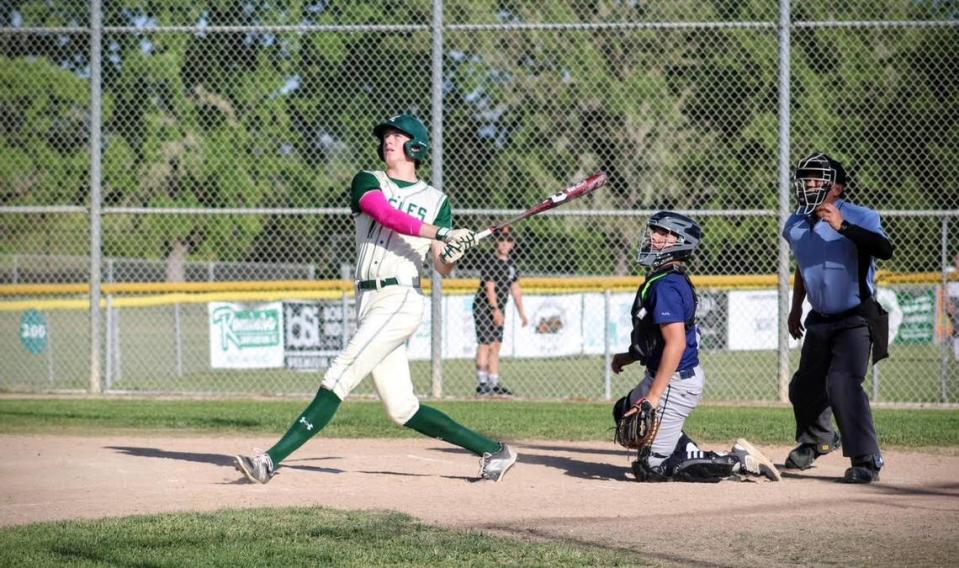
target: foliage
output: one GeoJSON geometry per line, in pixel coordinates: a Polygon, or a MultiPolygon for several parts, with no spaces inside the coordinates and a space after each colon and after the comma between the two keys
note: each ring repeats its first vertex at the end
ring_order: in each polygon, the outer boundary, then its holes
{"type": "MultiPolygon", "coordinates": [[[[431,3],[335,2],[300,0],[234,3],[168,0],[107,4],[103,23],[137,30],[104,35],[104,197],[106,205],[157,208],[346,207],[345,191],[355,171],[376,166],[371,126],[379,119],[405,110],[430,117],[431,3]],[[364,29],[302,33],[244,29],[236,32],[156,33],[156,26],[263,26],[276,24],[408,26],[402,29],[364,29]]],[[[544,188],[558,188],[600,169],[610,174],[610,187],[569,208],[726,210],[777,209],[778,133],[778,41],[775,27],[588,28],[485,30],[446,29],[444,49],[444,185],[456,207],[524,209],[543,198],[544,188]]],[[[792,155],[824,149],[852,166],[852,198],[877,208],[954,209],[959,168],[959,43],[954,28],[821,28],[797,26],[792,31],[792,155]]],[[[84,34],[63,33],[0,36],[2,157],[0,163],[0,200],[7,205],[87,203],[89,171],[84,109],[89,99],[89,46],[84,34]]],[[[183,215],[132,215],[110,219],[104,241],[105,255],[170,259],[172,271],[185,260],[310,262],[320,267],[319,277],[339,276],[342,258],[324,237],[344,233],[321,216],[183,215]]],[[[564,1],[541,4],[479,0],[447,3],[448,23],[491,23],[776,22],[776,11],[762,0],[657,3],[564,1]]],[[[629,273],[638,228],[619,219],[596,218],[586,231],[559,224],[537,229],[536,239],[592,254],[527,258],[525,269],[532,273],[629,273]]],[[[713,272],[770,273],[778,237],[773,215],[768,219],[711,218],[702,260],[713,272]]],[[[855,0],[839,13],[828,3],[794,3],[793,20],[950,18],[946,3],[855,0]]],[[[4,25],[85,25],[87,3],[8,2],[4,25]]],[[[907,261],[933,267],[938,260],[933,246],[907,261]]],[[[18,231],[57,231],[55,219],[18,231]]],[[[431,179],[429,164],[420,174],[431,179]]]]}

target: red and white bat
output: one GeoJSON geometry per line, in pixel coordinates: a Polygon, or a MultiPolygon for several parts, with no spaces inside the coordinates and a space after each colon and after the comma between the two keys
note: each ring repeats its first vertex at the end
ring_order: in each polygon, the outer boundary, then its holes
{"type": "Polygon", "coordinates": [[[545,200],[515,217],[476,233],[475,238],[478,241],[485,238],[507,226],[519,221],[556,207],[585,195],[606,184],[608,180],[607,175],[603,172],[599,172],[587,178],[554,194],[545,200]]]}

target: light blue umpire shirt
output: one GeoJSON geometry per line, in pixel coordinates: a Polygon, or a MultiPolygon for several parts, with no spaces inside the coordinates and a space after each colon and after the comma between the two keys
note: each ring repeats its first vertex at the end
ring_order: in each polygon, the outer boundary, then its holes
{"type": "MultiPolygon", "coordinates": [[[[825,315],[835,315],[856,307],[863,301],[860,294],[860,283],[863,278],[871,295],[875,296],[875,263],[870,255],[860,253],[855,243],[836,231],[827,222],[820,220],[812,225],[809,216],[795,213],[787,219],[782,235],[788,242],[796,258],[805,285],[807,296],[813,310],[825,315]]],[[[882,227],[879,214],[874,210],[837,199],[834,204],[848,223],[887,237],[882,227]]]]}

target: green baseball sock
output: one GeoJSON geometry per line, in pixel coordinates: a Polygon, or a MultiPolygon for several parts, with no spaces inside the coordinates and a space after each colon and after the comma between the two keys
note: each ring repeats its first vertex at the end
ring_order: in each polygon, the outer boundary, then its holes
{"type": "Polygon", "coordinates": [[[333,416],[341,402],[340,398],[331,391],[321,387],[313,400],[280,440],[267,452],[276,468],[282,460],[283,460],[300,447],[314,435],[325,427],[333,416]]]}
{"type": "Polygon", "coordinates": [[[404,425],[422,434],[451,443],[466,449],[478,455],[485,453],[495,453],[501,449],[501,444],[463,426],[453,420],[445,414],[433,408],[421,405],[418,411],[404,425]]]}

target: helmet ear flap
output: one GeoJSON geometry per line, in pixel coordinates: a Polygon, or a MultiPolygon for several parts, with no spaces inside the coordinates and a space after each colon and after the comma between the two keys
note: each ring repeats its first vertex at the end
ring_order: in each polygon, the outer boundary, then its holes
{"type": "Polygon", "coordinates": [[[414,139],[404,143],[404,149],[406,154],[409,158],[419,162],[424,160],[429,146],[418,140],[414,139]]]}

